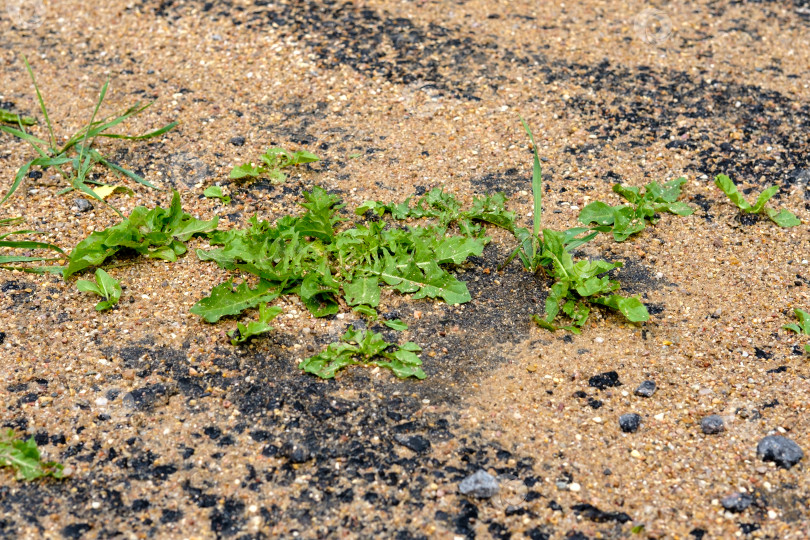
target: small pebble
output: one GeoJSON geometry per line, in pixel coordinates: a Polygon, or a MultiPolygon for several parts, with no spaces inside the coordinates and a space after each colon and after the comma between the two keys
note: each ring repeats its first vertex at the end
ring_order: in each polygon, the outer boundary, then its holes
{"type": "Polygon", "coordinates": [[[480,498],[490,498],[499,492],[499,485],[496,479],[484,470],[480,470],[466,478],[459,484],[459,491],[464,495],[468,495],[480,498]]]}
{"type": "Polygon", "coordinates": [[[655,382],[651,380],[646,380],[639,385],[634,392],[636,396],[647,397],[651,397],[655,392],[657,387],[655,382]]]}
{"type": "Polygon", "coordinates": [[[234,145],[235,146],[243,146],[245,143],[245,138],[241,136],[238,136],[234,137],[229,140],[230,144],[234,145]]]}
{"type": "Polygon", "coordinates": [[[72,210],[75,212],[88,212],[94,208],[93,204],[85,198],[76,198],[73,202],[72,210]]]}
{"type": "Polygon", "coordinates": [[[731,512],[738,513],[742,512],[752,504],[753,498],[749,495],[745,493],[735,493],[725,497],[720,501],[723,508],[731,512]]]}
{"type": "Polygon", "coordinates": [[[771,435],[763,438],[759,443],[757,447],[757,455],[764,461],[773,461],[779,466],[789,469],[803,458],[803,450],[792,440],[780,435],[771,435]]]}
{"type": "Polygon", "coordinates": [[[632,433],[638,430],[640,426],[641,422],[641,416],[636,413],[630,413],[619,416],[619,425],[622,431],[628,433],[632,433]]]}
{"type": "Polygon", "coordinates": [[[702,419],[700,424],[702,430],[704,434],[717,434],[723,432],[725,429],[724,425],[724,421],[722,417],[718,415],[711,415],[702,419]]]}

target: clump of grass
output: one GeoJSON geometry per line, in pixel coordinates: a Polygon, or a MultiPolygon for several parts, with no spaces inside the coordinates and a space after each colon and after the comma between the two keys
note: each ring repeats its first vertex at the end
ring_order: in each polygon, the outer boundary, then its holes
{"type": "Polygon", "coordinates": [[[113,128],[130,118],[139,114],[151,105],[151,102],[144,105],[137,103],[122,113],[95,120],[108,89],[109,79],[103,86],[89,123],[75,133],[62,145],[58,144],[53,125],[32,69],[26,58],[22,58],[32,80],[40,107],[48,130],[48,141],[41,139],[26,132],[20,120],[16,128],[0,124],[0,130],[28,142],[39,156],[24,164],[17,172],[11,187],[0,202],[5,203],[17,190],[23,179],[32,167],[40,167],[44,170],[53,167],[71,185],[58,193],[62,194],[74,190],[78,190],[95,199],[104,202],[103,197],[88,185],[105,185],[87,177],[93,166],[100,165],[114,172],[153,189],[158,189],[139,175],[112,162],[94,147],[95,140],[100,137],[104,138],[134,140],[144,140],[160,136],[177,126],[177,122],[173,122],[151,132],[134,136],[108,132],[113,128]]]}

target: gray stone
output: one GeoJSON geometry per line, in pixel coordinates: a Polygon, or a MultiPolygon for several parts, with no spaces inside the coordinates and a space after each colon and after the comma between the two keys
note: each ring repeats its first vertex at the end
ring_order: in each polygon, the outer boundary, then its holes
{"type": "Polygon", "coordinates": [[[637,431],[641,423],[641,416],[636,413],[630,413],[619,416],[619,426],[623,432],[631,433],[637,431]]]}
{"type": "Polygon", "coordinates": [[[459,491],[464,495],[468,495],[480,498],[490,498],[499,492],[499,485],[495,477],[483,470],[478,471],[464,479],[459,485],[459,491]]]}
{"type": "Polygon", "coordinates": [[[750,506],[753,502],[753,498],[747,493],[734,493],[723,498],[721,501],[723,508],[731,512],[738,513],[742,512],[750,506]]]}
{"type": "Polygon", "coordinates": [[[718,415],[711,415],[702,419],[700,424],[702,430],[704,434],[717,434],[725,431],[724,421],[722,417],[718,415]]]}
{"type": "Polygon", "coordinates": [[[72,209],[77,212],[87,212],[93,209],[94,207],[92,203],[86,199],[81,197],[74,199],[72,209]]]}
{"type": "Polygon", "coordinates": [[[651,380],[646,380],[639,385],[634,392],[636,396],[647,397],[651,397],[655,392],[657,387],[655,382],[651,380]]]}
{"type": "Polygon", "coordinates": [[[764,461],[773,461],[779,466],[788,469],[800,461],[804,455],[802,449],[792,440],[780,435],[771,435],[763,438],[759,443],[757,447],[757,455],[764,461]]]}

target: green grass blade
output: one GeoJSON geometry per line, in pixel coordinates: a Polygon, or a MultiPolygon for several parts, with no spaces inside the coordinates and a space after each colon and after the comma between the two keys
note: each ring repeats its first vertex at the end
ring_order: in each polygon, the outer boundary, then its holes
{"type": "MultiPolygon", "coordinates": [[[[90,134],[90,126],[92,126],[99,109],[106,95],[109,84],[109,78],[104,84],[101,91],[89,124],[81,144],[79,157],[79,161],[81,162],[87,147],[87,141],[90,134]]],[[[88,153],[88,159],[84,166],[89,167],[89,162],[90,156],[88,153]]],[[[83,176],[81,169],[78,173],[83,176]]],[[[92,145],[92,138],[91,143],[92,145]]]]}
{"type": "Polygon", "coordinates": [[[529,136],[533,146],[533,168],[532,187],[534,203],[533,214],[533,233],[535,237],[539,235],[541,226],[542,208],[542,172],[536,143],[533,134],[525,120],[521,116],[521,121],[526,132],[529,136]]]}
{"type": "Polygon", "coordinates": [[[131,117],[138,114],[150,106],[153,103],[151,102],[143,106],[137,104],[131,107],[126,111],[112,120],[101,124],[91,124],[88,129],[88,133],[91,138],[98,136],[108,129],[121,123],[131,117]]]}
{"type": "Polygon", "coordinates": [[[9,190],[0,202],[0,206],[7,201],[14,193],[17,189],[28,172],[34,161],[30,161],[22,166],[18,171],[12,184],[9,190]]]}
{"type": "Polygon", "coordinates": [[[13,127],[9,126],[0,126],[0,131],[3,131],[28,142],[32,144],[41,144],[47,146],[48,142],[38,138],[23,131],[13,127]]]}
{"type": "Polygon", "coordinates": [[[20,271],[37,274],[52,273],[58,275],[62,275],[63,267],[61,266],[33,267],[26,267],[10,266],[0,265],[0,269],[3,269],[13,271],[20,271]]]}
{"type": "Polygon", "coordinates": [[[124,175],[134,181],[156,190],[160,190],[160,189],[139,175],[108,161],[99,153],[99,163],[107,167],[124,175]]]}
{"type": "Polygon", "coordinates": [[[47,167],[63,165],[64,164],[69,163],[73,160],[63,155],[54,157],[48,156],[37,158],[31,162],[32,166],[39,166],[47,168],[47,167]]]}
{"type": "Polygon", "coordinates": [[[132,136],[117,134],[111,134],[99,133],[98,136],[107,138],[131,140],[143,140],[156,137],[162,135],[177,126],[179,122],[175,121],[157,130],[142,135],[132,136]]]}
{"type": "Polygon", "coordinates": [[[34,85],[40,107],[44,115],[49,132],[51,144],[51,149],[56,149],[56,139],[53,128],[47,110],[32,69],[26,57],[23,55],[24,63],[34,85]]]}
{"type": "Polygon", "coordinates": [[[21,262],[46,261],[58,260],[59,258],[36,256],[22,256],[13,255],[9,256],[0,256],[0,264],[16,263],[21,262]]]}
{"type": "Polygon", "coordinates": [[[24,249],[49,249],[57,251],[64,254],[63,250],[57,246],[49,243],[32,241],[10,241],[0,240],[0,247],[4,247],[24,249]]]}
{"type": "MultiPolygon", "coordinates": [[[[8,237],[13,235],[30,234],[42,234],[42,231],[26,230],[17,230],[19,231],[7,232],[9,233],[0,234],[0,241],[8,237]]],[[[0,222],[0,226],[4,226],[1,220],[0,222]]]]}

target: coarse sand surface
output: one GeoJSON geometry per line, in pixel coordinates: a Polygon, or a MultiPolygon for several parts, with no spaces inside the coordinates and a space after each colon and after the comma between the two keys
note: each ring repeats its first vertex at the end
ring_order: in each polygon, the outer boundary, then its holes
{"type": "MultiPolygon", "coordinates": [[[[523,227],[531,224],[531,149],[518,117],[532,125],[544,169],[543,227],[572,228],[583,206],[597,200],[620,204],[611,186],[687,178],[681,199],[696,210],[690,217],[669,215],[621,244],[605,233],[580,248],[577,256],[624,262],[614,277],[648,306],[650,321],[635,325],[609,310],[595,309],[580,335],[542,330],[530,318],[542,312],[551,281],[525,271],[517,261],[498,270],[517,242],[504,230],[487,227],[493,242],[452,272],[470,288],[471,302],[454,306],[384,290],[379,313],[408,323],[409,330],[384,335],[421,345],[426,380],[398,380],[387,370],[355,365],[327,382],[299,371],[297,363],[325,347],[362,318],[347,308],[335,316],[314,319],[295,296],[281,297],[274,332],[234,348],[227,337],[237,318],[209,324],[188,310],[216,285],[238,275],[196,257],[209,241],[196,237],[176,263],[122,255],[104,266],[125,288],[118,308],[100,314],[72,278],[0,270],[0,424],[37,441],[44,457],[62,462],[71,474],[64,480],[16,481],[12,470],[0,469],[0,537],[7,538],[668,538],[808,538],[810,523],[808,456],[788,469],[760,458],[756,446],[767,435],[782,435],[810,452],[808,337],[782,330],[798,307],[810,312],[810,6],[805,0],[664,2],[396,1],[8,0],[0,11],[0,107],[39,118],[31,133],[48,137],[22,55],[30,60],[60,141],[87,123],[102,83],[111,80],[102,116],[151,99],[153,106],[121,126],[120,132],[141,133],[176,120],[179,127],[150,141],[97,140],[97,148],[161,188],[156,191],[94,168],[93,180],[128,186],[135,194],[116,193],[107,200],[126,215],[136,206],[168,206],[173,188],[181,193],[184,211],[205,220],[219,215],[221,229],[242,228],[254,214],[271,221],[301,211],[302,193],[318,185],[341,197],[349,211],[368,200],[398,201],[440,186],[468,205],[474,196],[503,191],[523,227]],[[229,171],[273,146],[316,152],[323,160],[289,170],[287,183],[230,180],[229,171]],[[771,183],[781,188],[770,204],[792,210],[804,223],[783,229],[761,216],[743,216],[712,183],[719,172],[732,177],[750,200],[771,183]],[[481,469],[496,479],[500,491],[489,499],[459,493],[459,482],[481,469]],[[215,183],[233,198],[228,206],[201,193],[215,183]],[[620,428],[620,415],[640,414],[637,430],[620,428]],[[709,414],[722,418],[723,430],[700,426],[709,414]],[[655,381],[649,398],[634,392],[643,381],[655,381]]],[[[37,236],[69,250],[89,234],[118,223],[118,215],[100,203],[81,213],[55,170],[35,170],[0,210],[0,219],[21,215],[37,236]]],[[[0,139],[0,190],[8,189],[18,168],[36,155],[27,143],[2,132],[0,139]]]]}

